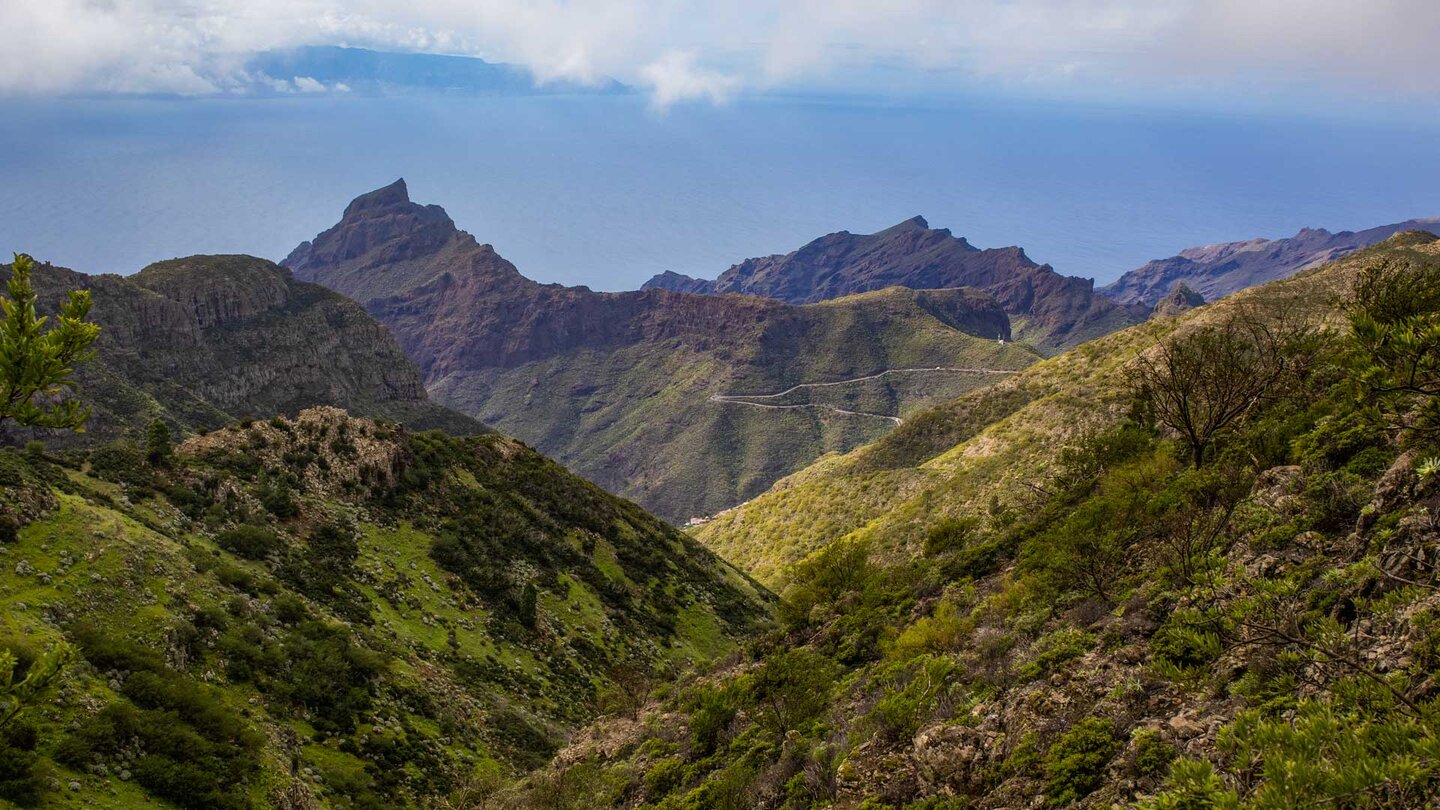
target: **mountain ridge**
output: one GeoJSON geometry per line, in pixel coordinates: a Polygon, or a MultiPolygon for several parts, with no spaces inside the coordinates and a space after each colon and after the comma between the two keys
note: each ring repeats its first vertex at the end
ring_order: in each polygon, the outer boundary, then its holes
{"type": "Polygon", "coordinates": [[[1302,228],[1292,237],[1276,239],[1259,238],[1188,248],[1169,258],[1154,260],[1097,289],[1098,293],[1125,305],[1152,307],[1182,282],[1208,300],[1214,300],[1250,286],[1285,277],[1306,268],[1337,259],[1349,253],[1380,242],[1400,232],[1433,229],[1440,225],[1438,218],[1417,218],[1402,222],[1356,231],[1331,232],[1322,228],[1302,228]]]}
{"type": "Polygon", "coordinates": [[[1136,314],[1095,295],[1093,280],[1059,275],[1048,265],[1036,264],[1019,246],[981,249],[943,228],[931,228],[924,216],[916,216],[870,235],[840,231],[822,236],[789,253],[752,258],[732,266],[713,280],[698,279],[672,272],[655,275],[641,287],[708,294],[739,293],[757,295],[796,304],[806,304],[891,286],[925,289],[972,287],[994,294],[1009,315],[1023,319],[1025,335],[1020,336],[1048,354],[1140,319],[1136,314]]]}
{"type": "Polygon", "coordinates": [[[33,276],[41,312],[52,312],[70,289],[91,289],[94,319],[101,324],[97,362],[81,365],[76,374],[81,394],[95,405],[88,435],[53,434],[45,437],[55,443],[91,443],[124,435],[138,437],[152,420],[161,419],[180,432],[208,431],[242,416],[293,415],[311,406],[334,405],[422,428],[442,428],[459,434],[487,432],[480,422],[431,402],[419,375],[391,336],[355,303],[318,285],[296,281],[287,269],[265,260],[247,256],[197,256],[154,263],[131,276],[89,275],[47,264],[38,266],[33,276]]]}
{"type": "Polygon", "coordinates": [[[1034,353],[1013,344],[1009,318],[993,295],[964,287],[930,292],[896,288],[801,307],[750,295],[695,295],[656,289],[613,293],[534,282],[494,250],[455,226],[443,209],[411,202],[404,179],[355,198],[337,224],[299,246],[284,262],[298,278],[316,281],[354,298],[391,330],[438,400],[521,438],[601,484],[677,522],[723,509],[821,454],[875,437],[887,422],[844,416],[846,409],[898,416],[906,404],[967,390],[981,379],[911,380],[851,392],[868,401],[822,413],[739,413],[708,398],[738,390],[779,390],[796,384],[858,377],[893,367],[964,365],[1016,369],[1036,359],[1034,353]]]}

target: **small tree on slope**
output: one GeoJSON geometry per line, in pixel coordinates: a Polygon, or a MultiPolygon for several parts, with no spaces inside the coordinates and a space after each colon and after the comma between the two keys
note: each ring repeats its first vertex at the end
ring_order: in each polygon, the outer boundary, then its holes
{"type": "Polygon", "coordinates": [[[91,307],[89,290],[72,291],[48,328],[51,318],[36,315],[36,295],[30,278],[35,263],[28,255],[16,254],[5,295],[0,295],[0,427],[8,419],[24,426],[82,431],[91,411],[77,400],[63,395],[65,390],[73,388],[73,374],[76,366],[94,357],[92,347],[101,327],[85,320],[91,307]]]}
{"type": "Polygon", "coordinates": [[[1286,311],[1262,313],[1246,309],[1215,326],[1205,326],[1165,342],[1138,358],[1130,370],[1132,390],[1147,406],[1156,419],[1182,437],[1188,445],[1193,466],[1198,469],[1203,463],[1205,452],[1220,435],[1244,422],[1261,404],[1282,397],[1294,381],[1306,373],[1318,340],[1316,332],[1286,311]]]}

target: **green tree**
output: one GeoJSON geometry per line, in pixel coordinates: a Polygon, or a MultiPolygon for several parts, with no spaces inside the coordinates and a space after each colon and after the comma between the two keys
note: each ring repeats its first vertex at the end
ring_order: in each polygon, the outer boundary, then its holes
{"type": "Polygon", "coordinates": [[[26,707],[39,704],[49,690],[57,681],[64,667],[72,657],[71,648],[63,645],[50,652],[39,656],[25,666],[9,648],[0,648],[0,729],[2,729],[26,707]]]}
{"type": "Polygon", "coordinates": [[[1360,380],[1370,397],[1395,424],[1410,427],[1423,434],[1440,431],[1440,265],[1407,259],[1383,258],[1365,267],[1357,279],[1349,315],[1360,380]]]}
{"type": "Polygon", "coordinates": [[[155,419],[150,424],[147,430],[146,444],[147,458],[153,466],[167,466],[173,457],[173,440],[170,430],[163,420],[155,419]]]}
{"type": "Polygon", "coordinates": [[[35,263],[27,254],[16,254],[7,287],[8,296],[0,295],[0,425],[9,419],[26,426],[82,431],[91,411],[77,400],[63,395],[64,390],[73,388],[74,368],[94,356],[91,346],[99,335],[100,326],[86,321],[91,305],[89,290],[72,291],[48,328],[50,317],[36,315],[36,295],[30,278],[35,263]]]}

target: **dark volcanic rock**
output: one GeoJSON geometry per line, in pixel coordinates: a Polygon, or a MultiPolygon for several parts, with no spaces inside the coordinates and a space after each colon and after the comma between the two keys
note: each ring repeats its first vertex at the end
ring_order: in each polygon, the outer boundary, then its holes
{"type": "MultiPolygon", "coordinates": [[[[458,229],[440,207],[410,203],[403,179],[352,201],[338,224],[296,249],[283,263],[300,279],[317,282],[357,300],[389,327],[430,381],[457,371],[518,365],[580,348],[602,350],[647,342],[720,343],[750,340],[780,321],[805,319],[798,311],[779,302],[739,296],[705,296],[676,293],[656,285],[638,292],[598,293],[587,288],[540,284],[525,277],[489,245],[458,229]]],[[[983,337],[1009,336],[1010,325],[992,299],[979,294],[962,297],[974,316],[951,313],[952,327],[983,337]]],[[[1034,297],[1033,287],[1026,286],[1022,297],[1034,297]]]]}
{"type": "Polygon", "coordinates": [[[1404,231],[1434,229],[1440,223],[1440,219],[1416,219],[1355,232],[1345,231],[1334,233],[1321,229],[1303,228],[1293,237],[1275,240],[1257,239],[1189,248],[1172,257],[1153,261],[1126,273],[1114,282],[1099,289],[1101,294],[1123,304],[1153,307],[1181,282],[1211,301],[1245,288],[1291,275],[1305,268],[1326,263],[1404,231]]]}

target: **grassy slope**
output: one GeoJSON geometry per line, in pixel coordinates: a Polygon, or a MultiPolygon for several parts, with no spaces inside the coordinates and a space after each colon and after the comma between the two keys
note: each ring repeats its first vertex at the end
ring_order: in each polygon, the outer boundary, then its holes
{"type": "Polygon", "coordinates": [[[1377,408],[1355,395],[1368,358],[1342,324],[1292,396],[1269,401],[1219,444],[1202,469],[1191,469],[1185,449],[1142,423],[1123,421],[1118,365],[1162,334],[1192,329],[1246,302],[1292,302],[1315,322],[1340,325],[1338,302],[1358,266],[1379,254],[1408,256],[1440,273],[1440,242],[1407,237],[1360,256],[1243,294],[1236,301],[1108,339],[1028,372],[1034,394],[990,427],[940,420],[954,435],[979,434],[944,452],[942,428],[882,453],[830,460],[791,483],[825,496],[843,491],[858,466],[927,465],[929,498],[895,498],[850,536],[871,542],[831,544],[791,571],[781,630],[752,646],[754,656],[674,687],[633,720],[602,720],[583,732],[548,770],[513,788],[497,806],[692,808],[839,808],[925,810],[1032,807],[1247,808],[1433,806],[1440,781],[1440,571],[1433,561],[1440,491],[1434,433],[1399,437],[1386,426],[1418,416],[1422,397],[1377,408]],[[1058,424],[1095,412],[1095,430],[1078,437],[1058,424]],[[923,553],[905,554],[916,534],[931,534],[923,553]],[[1057,436],[1075,452],[1056,461],[1057,436]]]}
{"type": "MultiPolygon", "coordinates": [[[[261,735],[257,771],[226,794],[242,804],[270,806],[286,791],[338,806],[411,804],[427,793],[446,792],[481,772],[541,763],[565,731],[596,712],[596,695],[613,688],[620,667],[682,667],[725,654],[764,612],[768,595],[688,539],[509,439],[492,434],[465,440],[410,436],[320,408],[292,423],[276,420],[193,439],[175,470],[160,474],[139,463],[68,469],[10,453],[0,457],[7,493],[0,511],[37,518],[0,550],[0,635],[36,650],[65,638],[94,660],[94,646],[77,641],[86,625],[165,660],[160,674],[203,690],[214,708],[261,735]],[[363,685],[364,705],[323,729],[312,719],[321,709],[290,696],[300,674],[283,669],[298,658],[307,622],[382,665],[363,685]],[[354,527],[359,551],[335,595],[305,585],[290,571],[319,554],[302,539],[333,520],[354,527]],[[480,531],[510,584],[484,587],[434,553],[439,537],[480,531]],[[216,532],[243,521],[267,525],[286,546],[257,563],[216,546],[216,532]],[[299,511],[283,520],[258,505],[268,481],[288,479],[299,511]],[[524,581],[537,589],[534,629],[519,625],[506,591],[524,581]]],[[[103,707],[137,702],[125,673],[91,660],[69,666],[56,700],[26,718],[38,728],[43,807],[151,807],[133,757],[104,755],[88,774],[55,760],[67,740],[103,707]]],[[[348,688],[338,677],[324,689],[348,688]]]]}
{"type": "Polygon", "coordinates": [[[929,525],[997,499],[1002,503],[1018,503],[1033,493],[1027,488],[1042,481],[1059,450],[1080,436],[1118,420],[1129,406],[1120,383],[1127,362],[1168,334],[1207,323],[1247,303],[1288,301],[1315,310],[1325,307],[1370,253],[1365,253],[1285,281],[1248,290],[1172,319],[1157,319],[1097,339],[1061,355],[1029,367],[1010,378],[915,415],[880,440],[838,457],[831,457],[776,483],[769,491],[696,529],[696,537],[726,558],[769,584],[777,584],[786,566],[829,543],[847,536],[877,540],[880,547],[899,552],[915,552],[929,525]]]}
{"type": "MultiPolygon", "coordinates": [[[[713,394],[775,393],[798,383],[844,380],[892,368],[949,366],[1018,369],[1037,359],[1030,350],[961,332],[916,303],[915,291],[891,289],[798,308],[796,318],[737,345],[719,344],[703,349],[677,344],[644,343],[609,352],[575,351],[509,369],[492,369],[444,378],[430,387],[435,399],[530,442],[581,474],[673,521],[713,513],[764,491],[773,482],[829,452],[844,452],[881,436],[893,426],[889,421],[816,410],[773,411],[708,401],[713,394]]],[[[822,401],[840,404],[849,397],[865,411],[898,415],[955,394],[978,381],[946,373],[896,378],[825,391],[822,401]]]]}

